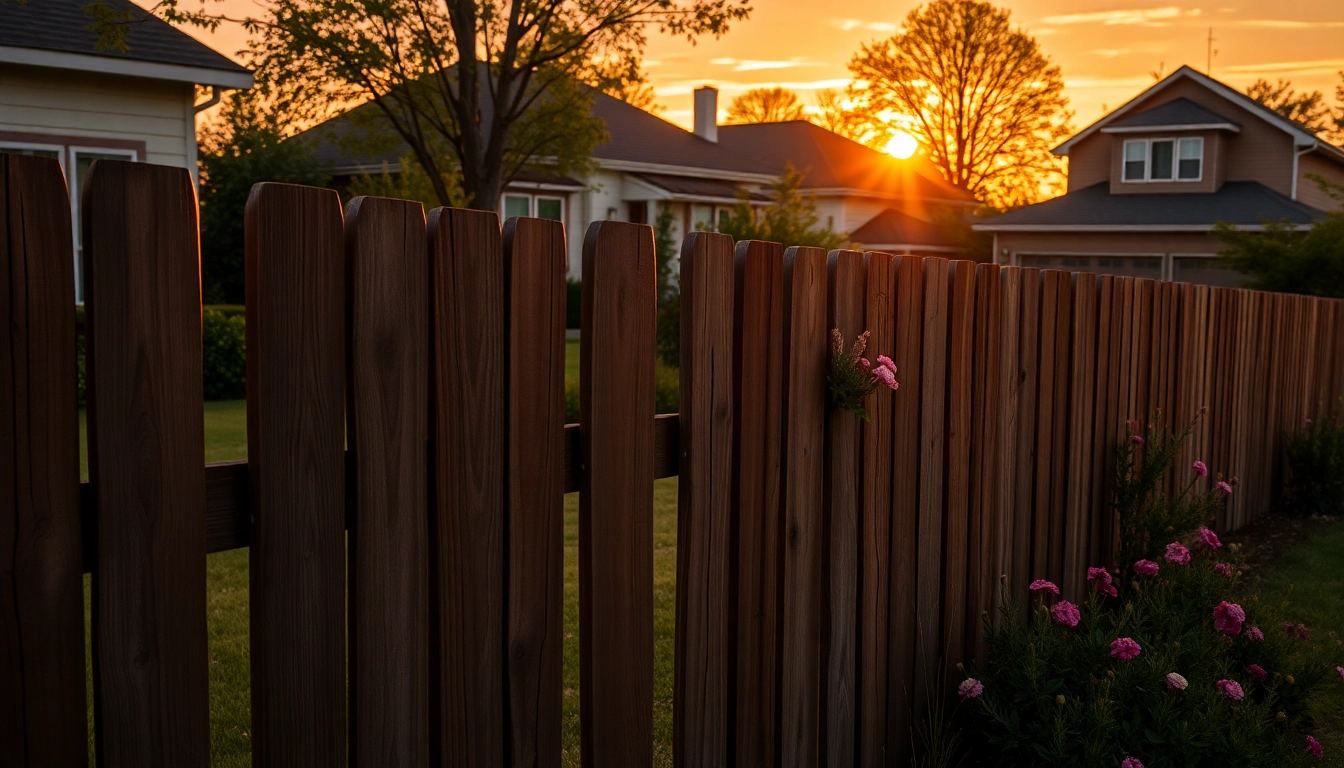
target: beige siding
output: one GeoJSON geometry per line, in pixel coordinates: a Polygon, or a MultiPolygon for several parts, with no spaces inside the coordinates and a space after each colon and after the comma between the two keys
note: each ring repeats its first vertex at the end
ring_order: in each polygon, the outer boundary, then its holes
{"type": "Polygon", "coordinates": [[[1112,155],[1119,152],[1119,147],[1113,148],[1112,136],[1098,132],[1079,142],[1070,149],[1068,157],[1068,181],[1067,192],[1073,192],[1106,181],[1111,177],[1112,155]]]}
{"type": "Polygon", "coordinates": [[[1344,185],[1344,162],[1334,160],[1317,151],[1302,155],[1299,160],[1298,200],[1304,204],[1322,210],[1337,210],[1342,208],[1341,202],[1333,198],[1323,190],[1313,176],[1323,177],[1328,181],[1338,185],[1344,185]]]}
{"type": "Polygon", "coordinates": [[[0,72],[0,132],[26,133],[88,138],[87,145],[98,146],[98,140],[144,142],[146,153],[142,160],[159,164],[194,167],[195,136],[192,106],[194,91],[190,85],[128,77],[13,65],[6,65],[0,72]]]}

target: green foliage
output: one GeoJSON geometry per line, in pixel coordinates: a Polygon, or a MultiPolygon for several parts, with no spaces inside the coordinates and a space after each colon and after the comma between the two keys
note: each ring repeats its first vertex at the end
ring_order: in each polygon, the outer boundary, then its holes
{"type": "MultiPolygon", "coordinates": [[[[1266,222],[1263,233],[1237,231],[1232,225],[1220,223],[1214,231],[1223,243],[1218,253],[1230,266],[1251,277],[1244,287],[1268,291],[1292,293],[1336,298],[1344,297],[1344,211],[1333,211],[1308,230],[1299,230],[1287,222],[1266,222]]],[[[1340,188],[1322,182],[1326,190],[1337,197],[1341,194],[1340,188]]]]}
{"type": "Polygon", "coordinates": [[[1344,423],[1338,411],[1303,423],[1301,428],[1287,436],[1285,452],[1290,472],[1281,509],[1290,514],[1306,516],[1322,515],[1331,516],[1344,513],[1344,423]]]}
{"type": "Polygon", "coordinates": [[[871,368],[860,363],[869,363],[863,356],[868,337],[868,332],[859,335],[848,353],[844,350],[844,339],[839,329],[833,329],[831,354],[826,373],[830,408],[851,412],[866,422],[871,420],[862,402],[878,390],[881,384],[871,368]]]}
{"type": "Polygon", "coordinates": [[[673,233],[674,216],[670,207],[661,206],[654,224],[655,245],[657,262],[656,285],[658,299],[656,341],[658,355],[662,364],[676,368],[680,363],[680,290],[674,274],[674,264],[679,268],[679,248],[673,233]]]}
{"type": "Polygon", "coordinates": [[[566,285],[566,329],[579,329],[581,324],[581,315],[582,285],[581,281],[569,278],[566,285]]]}
{"type": "Polygon", "coordinates": [[[746,191],[739,193],[738,200],[729,213],[719,222],[718,231],[732,236],[736,241],[749,240],[761,240],[781,243],[787,246],[811,246],[829,250],[842,247],[849,242],[847,236],[833,231],[829,225],[821,227],[813,196],[801,193],[801,185],[804,175],[790,164],[780,178],[771,185],[772,201],[759,211],[751,202],[746,191]]]}
{"type": "MultiPolygon", "coordinates": [[[[392,173],[386,163],[378,174],[361,174],[353,178],[346,191],[348,197],[367,196],[394,198],[421,202],[427,211],[440,206],[435,185],[413,154],[408,153],[399,160],[399,171],[392,173]]],[[[461,188],[460,172],[452,164],[445,164],[445,170],[441,171],[441,188],[447,189],[450,198],[447,204],[452,207],[466,207],[467,199],[461,188]]]]}
{"type": "Polygon", "coordinates": [[[226,97],[219,122],[203,133],[200,161],[200,212],[203,297],[206,302],[240,304],[245,300],[244,269],[244,213],[253,185],[260,182],[282,182],[320,186],[328,180],[315,160],[312,146],[303,140],[284,141],[286,115],[261,92],[233,91],[226,97]]]}
{"type": "MultiPolygon", "coordinates": [[[[655,371],[655,414],[670,414],[679,412],[679,371],[675,368],[657,364],[655,371]]],[[[580,421],[580,395],[578,379],[570,377],[565,379],[565,423],[576,423],[580,421]]]]}

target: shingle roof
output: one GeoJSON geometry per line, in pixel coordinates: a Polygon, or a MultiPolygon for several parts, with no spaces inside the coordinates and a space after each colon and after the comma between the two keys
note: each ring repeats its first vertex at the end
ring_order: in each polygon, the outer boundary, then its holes
{"type": "Polygon", "coordinates": [[[1208,109],[1185,97],[1181,97],[1135,114],[1127,118],[1110,123],[1103,131],[1109,128],[1133,128],[1153,126],[1191,125],[1231,125],[1239,127],[1236,123],[1208,109]]]}
{"type": "Polygon", "coordinates": [[[850,241],[867,246],[884,245],[915,245],[949,247],[956,247],[962,245],[940,227],[888,207],[849,235],[850,241]]]}
{"type": "Polygon", "coordinates": [[[88,30],[92,17],[81,9],[89,0],[28,0],[24,3],[0,2],[0,46],[63,52],[201,68],[248,75],[249,70],[126,0],[103,0],[116,12],[132,12],[138,20],[129,24],[126,40],[128,50],[124,53],[113,50],[96,50],[96,34],[88,30]]]}
{"type": "MultiPolygon", "coordinates": [[[[778,176],[789,164],[806,173],[803,186],[809,189],[834,188],[855,189],[893,196],[971,202],[971,195],[941,180],[926,162],[917,159],[899,160],[804,121],[719,127],[717,143],[711,142],[643,110],[599,92],[594,92],[592,113],[604,120],[610,139],[593,150],[593,157],[599,161],[629,162],[743,174],[778,176]]],[[[410,150],[400,139],[379,143],[384,145],[375,151],[360,149],[358,137],[368,132],[378,116],[375,104],[367,103],[302,133],[317,142],[316,159],[334,169],[368,168],[397,162],[410,150]]]]}
{"type": "MultiPolygon", "coordinates": [[[[717,179],[659,174],[632,174],[637,178],[675,195],[694,197],[719,198],[733,200],[738,196],[739,186],[733,182],[717,179]]],[[[749,199],[762,202],[770,200],[769,196],[756,192],[748,192],[749,199]]]]}
{"type": "Polygon", "coordinates": [[[1294,224],[1310,224],[1325,217],[1325,213],[1297,202],[1257,182],[1238,181],[1226,183],[1215,193],[1109,194],[1109,182],[1102,182],[1071,193],[987,219],[973,228],[992,232],[1000,227],[1057,226],[1121,227],[1128,226],[1210,226],[1222,222],[1237,225],[1256,225],[1268,222],[1287,221],[1294,224]]]}

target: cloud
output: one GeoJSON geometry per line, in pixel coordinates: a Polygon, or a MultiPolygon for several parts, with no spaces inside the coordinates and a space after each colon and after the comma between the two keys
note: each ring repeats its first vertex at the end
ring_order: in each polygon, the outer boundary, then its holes
{"type": "Polygon", "coordinates": [[[1099,49],[1091,51],[1093,54],[1107,58],[1113,58],[1134,53],[1134,49],[1126,48],[1124,49],[1099,49]]]}
{"type": "Polygon", "coordinates": [[[886,22],[869,22],[865,27],[871,31],[892,33],[896,32],[899,28],[897,24],[886,22]]]}
{"type": "Polygon", "coordinates": [[[750,59],[718,58],[710,60],[710,64],[733,67],[733,71],[740,72],[822,66],[822,63],[809,61],[804,57],[795,57],[788,60],[758,60],[750,59]]]}
{"type": "Polygon", "coordinates": [[[1277,75],[1281,74],[1308,75],[1332,74],[1344,69],[1344,58],[1303,61],[1277,62],[1269,62],[1218,67],[1221,71],[1234,74],[1246,74],[1259,75],[1270,74],[1277,75]]]}
{"type": "Polygon", "coordinates": [[[1321,28],[1337,28],[1344,27],[1344,21],[1311,21],[1276,19],[1247,19],[1231,21],[1232,25],[1240,27],[1295,30],[1321,28]]]}
{"type": "Polygon", "coordinates": [[[833,18],[829,22],[843,32],[849,32],[860,28],[875,32],[886,33],[894,33],[899,29],[899,25],[890,22],[876,21],[867,21],[851,18],[833,18]]]}
{"type": "Polygon", "coordinates": [[[1090,77],[1065,78],[1065,88],[1071,90],[1094,89],[1141,89],[1147,87],[1155,83],[1151,77],[1130,77],[1112,78],[1090,77]]]}
{"type": "Polygon", "coordinates": [[[1163,26],[1178,18],[1198,16],[1202,12],[1198,9],[1184,10],[1176,6],[1106,11],[1059,15],[1046,17],[1042,20],[1047,24],[1060,25],[1083,24],[1163,26]]]}
{"type": "Polygon", "coordinates": [[[689,96],[695,88],[709,84],[717,87],[723,95],[736,95],[755,88],[779,87],[797,91],[812,91],[830,88],[843,88],[852,82],[848,78],[807,81],[772,81],[762,82],[708,81],[704,79],[686,80],[655,86],[654,91],[655,95],[661,97],[689,96]]]}

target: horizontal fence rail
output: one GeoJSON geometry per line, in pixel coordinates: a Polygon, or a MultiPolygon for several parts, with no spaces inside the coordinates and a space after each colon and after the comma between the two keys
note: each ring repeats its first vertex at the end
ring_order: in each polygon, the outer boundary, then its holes
{"type": "Polygon", "coordinates": [[[202,463],[199,252],[195,200],[186,170],[98,160],[82,193],[91,481],[79,485],[71,227],[60,165],[48,159],[0,155],[0,313],[8,327],[0,379],[0,763],[84,766],[87,725],[80,573],[92,573],[95,747],[100,764],[202,766],[209,762],[204,569],[206,553],[248,547],[252,744],[254,765],[561,765],[564,644],[579,641],[581,761],[585,766],[649,766],[653,760],[653,480],[679,476],[672,755],[676,766],[907,766],[928,701],[947,690],[955,663],[986,659],[980,618],[1001,608],[1000,576],[1021,605],[1030,579],[1049,578],[1077,597],[1089,566],[1112,565],[1120,528],[1110,500],[1115,453],[1130,423],[1196,424],[1178,464],[1199,460],[1240,483],[1212,524],[1235,531],[1274,506],[1284,480],[1283,443],[1309,417],[1332,410],[1344,390],[1344,301],[870,252],[792,247],[694,232],[681,247],[681,414],[654,416],[655,250],[648,226],[599,221],[584,235],[580,424],[564,424],[565,231],[557,222],[519,219],[371,197],[341,205],[333,191],[269,183],[256,187],[246,209],[248,462],[202,463]],[[830,328],[894,359],[902,387],[867,400],[868,421],[827,408],[825,373],[830,328]],[[563,638],[564,493],[578,492],[579,638],[563,638]]]}

